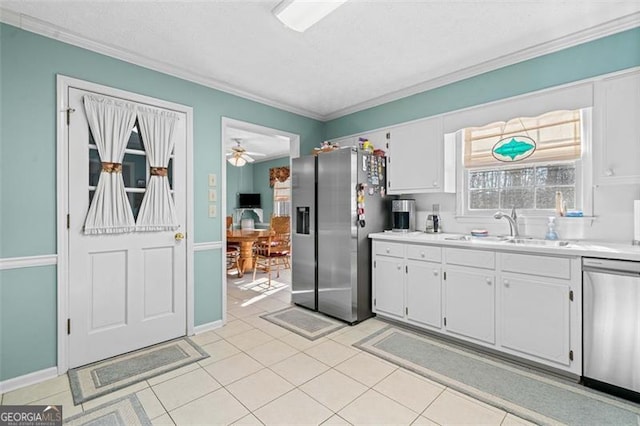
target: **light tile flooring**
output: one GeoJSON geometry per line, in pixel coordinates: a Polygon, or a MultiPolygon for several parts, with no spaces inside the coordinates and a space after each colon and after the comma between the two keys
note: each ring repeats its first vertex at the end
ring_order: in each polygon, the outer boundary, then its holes
{"type": "Polygon", "coordinates": [[[527,422],[357,349],[350,345],[387,325],[376,319],[370,319],[352,327],[346,327],[315,341],[308,340],[260,318],[261,314],[290,306],[290,271],[286,271],[267,288],[262,275],[253,283],[250,274],[239,280],[229,276],[227,294],[228,323],[222,328],[194,336],[193,340],[210,354],[209,358],[77,406],[73,404],[67,377],[63,376],[2,395],[2,404],[62,404],[64,417],[69,417],[134,392],[154,425],[257,424],[317,424],[332,425],[365,424],[424,425],[449,424],[523,425],[527,422]]]}

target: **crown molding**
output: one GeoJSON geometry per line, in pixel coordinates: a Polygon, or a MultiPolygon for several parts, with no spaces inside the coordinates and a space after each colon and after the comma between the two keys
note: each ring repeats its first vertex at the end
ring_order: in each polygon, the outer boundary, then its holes
{"type": "Polygon", "coordinates": [[[323,116],[323,121],[328,121],[413,95],[430,90],[501,68],[591,41],[640,26],[640,11],[621,18],[614,20],[559,38],[508,54],[465,68],[451,72],[436,78],[427,80],[421,83],[345,108],[323,116]]]}
{"type": "Polygon", "coordinates": [[[449,84],[520,62],[601,38],[640,26],[640,11],[578,32],[505,55],[431,79],[427,79],[421,83],[338,110],[328,114],[322,114],[262,97],[220,81],[168,63],[152,59],[120,47],[94,41],[47,22],[0,7],[0,21],[13,26],[130,63],[237,96],[285,111],[313,119],[325,122],[449,84]]]}
{"type": "Polygon", "coordinates": [[[169,75],[233,95],[292,113],[317,120],[323,120],[323,115],[301,108],[259,96],[212,78],[208,77],[169,63],[152,59],[138,53],[116,46],[95,41],[67,30],[45,21],[22,14],[0,7],[0,21],[13,26],[69,44],[149,69],[169,75]]]}

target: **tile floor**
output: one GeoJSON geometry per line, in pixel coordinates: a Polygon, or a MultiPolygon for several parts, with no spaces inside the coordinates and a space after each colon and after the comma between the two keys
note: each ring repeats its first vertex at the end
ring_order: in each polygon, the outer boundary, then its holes
{"type": "Polygon", "coordinates": [[[374,318],[352,327],[346,327],[315,341],[308,340],[260,318],[262,313],[282,309],[290,304],[290,274],[287,270],[266,289],[264,276],[259,275],[253,283],[250,274],[241,279],[228,278],[227,323],[223,328],[193,336],[194,340],[212,356],[204,360],[77,406],[73,404],[67,377],[63,376],[2,395],[2,404],[62,404],[64,417],[69,417],[131,393],[136,393],[153,425],[256,424],[312,424],[335,425],[362,424],[426,425],[447,424],[525,425],[530,423],[354,348],[350,345],[386,325],[374,318]]]}

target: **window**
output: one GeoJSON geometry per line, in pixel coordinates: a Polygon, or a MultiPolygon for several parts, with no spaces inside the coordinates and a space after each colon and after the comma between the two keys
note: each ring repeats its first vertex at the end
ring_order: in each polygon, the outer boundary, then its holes
{"type": "Polygon", "coordinates": [[[462,172],[459,182],[460,204],[459,213],[473,215],[508,209],[515,207],[530,214],[548,214],[555,209],[556,192],[560,191],[568,209],[582,210],[585,198],[583,194],[585,166],[584,158],[588,150],[586,142],[590,137],[590,109],[568,111],[554,111],[535,117],[522,117],[503,122],[492,123],[486,126],[465,128],[456,134],[462,146],[461,166],[462,172]]]}

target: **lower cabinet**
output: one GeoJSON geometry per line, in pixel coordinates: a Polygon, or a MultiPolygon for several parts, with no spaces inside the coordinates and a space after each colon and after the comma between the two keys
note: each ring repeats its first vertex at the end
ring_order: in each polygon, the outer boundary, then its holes
{"type": "Polygon", "coordinates": [[[385,256],[376,256],[374,260],[373,280],[374,284],[373,295],[374,304],[373,309],[374,312],[389,315],[396,318],[402,319],[404,316],[404,276],[405,274],[403,266],[404,259],[395,257],[385,256]]]}
{"type": "Polygon", "coordinates": [[[581,352],[581,266],[579,258],[430,245],[410,244],[373,240],[373,311],[380,315],[438,333],[467,341],[531,361],[580,375],[582,367],[581,352]]]}
{"type": "Polygon", "coordinates": [[[501,334],[502,346],[532,356],[568,366],[570,362],[570,304],[571,298],[569,284],[546,279],[534,278],[525,275],[503,274],[501,278],[501,334]]]}
{"type": "Polygon", "coordinates": [[[448,332],[491,344],[495,344],[495,278],[493,271],[470,268],[450,267],[446,269],[445,288],[445,327],[448,332]]]}
{"type": "Polygon", "coordinates": [[[408,321],[420,325],[425,325],[440,329],[442,326],[441,294],[442,290],[441,279],[441,267],[440,263],[411,260],[407,260],[406,285],[406,316],[408,321]]]}

